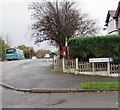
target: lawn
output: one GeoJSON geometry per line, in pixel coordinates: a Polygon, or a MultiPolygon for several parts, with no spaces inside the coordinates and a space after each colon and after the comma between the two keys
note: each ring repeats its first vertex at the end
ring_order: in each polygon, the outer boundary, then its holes
{"type": "Polygon", "coordinates": [[[80,89],[113,89],[120,88],[120,83],[116,82],[85,82],[80,84],[80,89]]]}

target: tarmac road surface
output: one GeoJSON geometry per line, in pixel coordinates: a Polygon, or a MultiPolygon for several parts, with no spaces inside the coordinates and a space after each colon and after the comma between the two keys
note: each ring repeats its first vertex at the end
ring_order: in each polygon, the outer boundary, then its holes
{"type": "Polygon", "coordinates": [[[16,61],[2,62],[2,82],[10,85],[17,88],[23,88],[27,89],[34,88],[75,88],[79,87],[79,84],[83,82],[90,81],[106,81],[104,82],[118,81],[118,78],[104,77],[100,77],[84,76],[80,75],[68,74],[57,72],[53,72],[52,69],[52,63],[53,63],[52,59],[38,59],[34,60],[24,60],[16,61]]]}
{"type": "Polygon", "coordinates": [[[42,94],[34,93],[30,93],[18,92],[11,90],[3,89],[2,92],[2,107],[5,108],[118,108],[118,94],[117,92],[113,92],[95,93],[51,93],[47,94],[43,93],[42,94]]]}
{"type": "MultiPolygon", "coordinates": [[[[79,84],[83,82],[90,81],[118,81],[118,78],[105,77],[101,77],[83,76],[79,75],[67,74],[59,72],[55,72],[51,71],[52,67],[52,60],[50,59],[38,59],[34,60],[22,60],[18,61],[2,62],[2,82],[10,85],[17,88],[23,88],[27,89],[34,88],[75,88],[79,87],[79,84]]],[[[98,93],[100,92],[86,93],[51,93],[47,94],[43,93],[40,94],[36,93],[30,93],[18,92],[16,91],[3,88],[0,88],[2,91],[2,95],[0,95],[0,99],[2,99],[2,108],[118,108],[118,93],[116,92],[106,92],[98,93]]]]}

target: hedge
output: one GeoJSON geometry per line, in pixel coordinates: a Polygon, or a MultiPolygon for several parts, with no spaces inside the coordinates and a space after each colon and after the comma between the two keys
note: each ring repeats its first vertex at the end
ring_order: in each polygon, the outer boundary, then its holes
{"type": "Polygon", "coordinates": [[[82,37],[84,36],[80,37],[77,37],[71,38],[68,40],[69,52],[70,58],[78,58],[82,60],[88,60],[90,58],[114,58],[115,63],[116,62],[120,62],[120,36],[118,35],[108,35],[104,36],[96,36],[82,37]]]}

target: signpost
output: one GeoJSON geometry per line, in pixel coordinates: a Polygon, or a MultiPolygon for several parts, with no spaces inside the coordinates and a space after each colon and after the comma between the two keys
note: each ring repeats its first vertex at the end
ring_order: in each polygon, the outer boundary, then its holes
{"type": "Polygon", "coordinates": [[[113,58],[89,58],[89,62],[93,64],[92,65],[93,72],[95,72],[94,63],[99,62],[107,62],[107,71],[109,75],[110,73],[110,62],[113,62],[113,58]]]}

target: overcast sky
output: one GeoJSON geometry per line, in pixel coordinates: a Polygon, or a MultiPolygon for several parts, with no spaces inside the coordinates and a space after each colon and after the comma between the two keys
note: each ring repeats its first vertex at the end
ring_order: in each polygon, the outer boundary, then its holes
{"type": "MultiPolygon", "coordinates": [[[[54,52],[54,47],[51,47],[46,44],[47,43],[41,43],[38,48],[38,46],[34,46],[34,39],[31,40],[30,34],[29,33],[29,29],[31,22],[30,11],[28,11],[28,1],[30,2],[34,1],[32,0],[0,0],[0,35],[1,33],[5,34],[9,34],[11,37],[12,41],[12,45],[13,47],[24,44],[28,46],[31,46],[35,48],[35,50],[41,49],[49,49],[51,48],[54,52]]],[[[105,21],[107,14],[108,10],[116,10],[118,5],[119,0],[68,0],[70,1],[74,1],[78,3],[78,8],[81,8],[83,12],[88,13],[92,19],[96,19],[99,26],[102,28],[104,27],[105,21]]],[[[102,32],[100,33],[105,34],[107,33],[102,31],[102,32]]],[[[33,0],[35,1],[40,1],[42,0],[33,0]]],[[[50,0],[53,1],[55,0],[50,0]]],[[[57,0],[60,1],[62,0],[57,0]]]]}

